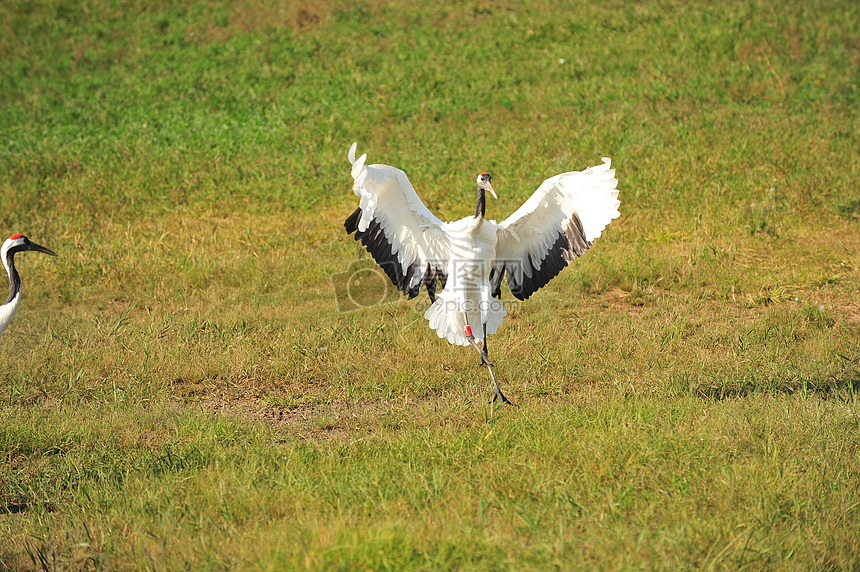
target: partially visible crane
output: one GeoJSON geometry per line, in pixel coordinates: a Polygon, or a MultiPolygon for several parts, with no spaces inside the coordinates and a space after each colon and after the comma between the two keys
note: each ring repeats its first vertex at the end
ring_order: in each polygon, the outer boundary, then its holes
{"type": "Polygon", "coordinates": [[[403,171],[388,165],[365,165],[366,153],[357,159],[355,142],[349,151],[355,194],[360,197],[359,207],[345,222],[346,231],[362,243],[398,289],[412,299],[425,287],[432,301],[424,316],[438,336],[458,345],[471,345],[481,354],[481,363],[488,366],[495,390],[493,401],[509,402],[495,380],[487,352],[487,336],[496,332],[508,312],[498,300],[504,274],[513,297],[524,301],[551,280],[576,257],[585,253],[608,224],[620,215],[617,182],[608,158],[584,171],[563,173],[547,179],[517,211],[501,223],[485,219],[487,191],[496,198],[489,173],[478,175],[476,215],[446,224],[434,215],[422,202],[403,171]],[[481,331],[483,339],[481,349],[476,343],[473,329],[481,331]],[[437,278],[444,289],[435,296],[437,278]]]}
{"type": "Polygon", "coordinates": [[[5,241],[0,249],[0,257],[9,277],[10,285],[10,293],[6,302],[0,306],[0,338],[13,319],[21,303],[22,291],[20,277],[15,267],[15,253],[30,251],[39,252],[53,256],[58,256],[52,250],[32,242],[25,236],[21,234],[14,234],[5,241]]]}

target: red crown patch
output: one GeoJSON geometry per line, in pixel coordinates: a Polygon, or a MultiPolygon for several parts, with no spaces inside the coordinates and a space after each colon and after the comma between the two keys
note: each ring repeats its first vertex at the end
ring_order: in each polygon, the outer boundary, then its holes
{"type": "Polygon", "coordinates": [[[10,240],[16,240],[20,238],[24,238],[24,235],[22,234],[13,234],[10,238],[10,240]]]}

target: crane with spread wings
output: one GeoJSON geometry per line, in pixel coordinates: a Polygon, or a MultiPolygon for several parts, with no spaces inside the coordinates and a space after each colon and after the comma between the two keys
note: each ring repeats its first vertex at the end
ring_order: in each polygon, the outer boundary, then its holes
{"type": "Polygon", "coordinates": [[[443,222],[424,205],[404,172],[392,166],[378,164],[366,165],[366,154],[355,158],[356,146],[353,142],[348,154],[354,180],[353,190],[360,198],[359,206],[345,221],[346,232],[361,242],[397,288],[411,299],[425,287],[432,303],[423,316],[438,336],[453,344],[474,347],[490,370],[495,392],[492,400],[509,404],[494,377],[487,350],[487,336],[496,332],[508,312],[500,302],[502,282],[506,276],[511,295],[524,301],[556,276],[575,258],[584,254],[612,220],[620,216],[617,183],[609,158],[583,171],[563,173],[545,180],[521,207],[501,223],[486,219],[486,192],[497,198],[489,173],[483,172],[477,178],[477,202],[475,215],[453,222],[443,222]],[[477,345],[472,329],[481,331],[481,347],[477,345]],[[442,291],[436,296],[437,284],[442,285],[442,291]]]}

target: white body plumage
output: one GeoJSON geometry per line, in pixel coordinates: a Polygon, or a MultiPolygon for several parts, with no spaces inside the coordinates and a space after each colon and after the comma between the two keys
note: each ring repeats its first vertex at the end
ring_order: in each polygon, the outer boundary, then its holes
{"type": "Polygon", "coordinates": [[[447,259],[440,262],[448,278],[442,292],[426,311],[424,316],[438,336],[453,344],[470,345],[464,332],[467,324],[477,332],[484,327],[487,335],[494,334],[507,314],[503,305],[492,297],[492,290],[490,282],[491,261],[495,259],[498,236],[498,226],[495,222],[477,217],[468,217],[442,226],[446,241],[447,259]]]}
{"type": "Polygon", "coordinates": [[[0,340],[2,340],[3,333],[14,318],[21,303],[21,294],[20,291],[0,307],[0,340]]]}

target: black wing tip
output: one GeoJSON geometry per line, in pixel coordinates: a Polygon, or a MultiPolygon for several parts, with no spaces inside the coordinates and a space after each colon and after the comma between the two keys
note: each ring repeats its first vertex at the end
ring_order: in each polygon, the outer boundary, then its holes
{"type": "Polygon", "coordinates": [[[518,285],[512,284],[512,274],[508,272],[508,282],[512,295],[519,300],[524,301],[555,277],[577,257],[581,256],[592,246],[593,242],[586,239],[582,223],[577,213],[574,213],[564,230],[558,233],[558,237],[541,262],[539,271],[532,266],[532,274],[529,278],[523,273],[522,283],[518,285]]]}
{"type": "Polygon", "coordinates": [[[404,274],[399,258],[392,252],[392,247],[379,223],[375,220],[371,220],[366,231],[359,231],[358,226],[363,212],[359,207],[344,221],[344,226],[348,235],[355,233],[354,239],[361,242],[377,264],[385,273],[397,289],[411,300],[419,295],[422,285],[426,288],[431,301],[435,301],[436,282],[437,278],[444,284],[446,276],[440,271],[428,264],[420,282],[414,286],[409,287],[417,270],[417,264],[413,263],[404,274]]]}
{"type": "Polygon", "coordinates": [[[568,247],[561,252],[565,260],[570,261],[574,260],[574,255],[577,257],[581,256],[593,245],[593,241],[587,240],[581,220],[575,211],[564,230],[563,234],[567,239],[568,247]]]}
{"type": "Polygon", "coordinates": [[[354,232],[358,231],[358,226],[362,213],[361,208],[358,208],[345,220],[344,225],[347,234],[351,234],[354,232]]]}
{"type": "Polygon", "coordinates": [[[501,268],[493,267],[490,272],[489,280],[493,289],[491,293],[491,296],[500,300],[501,298],[501,286],[506,270],[506,264],[502,264],[501,268]]]}

